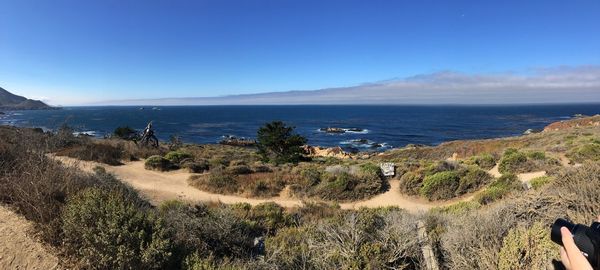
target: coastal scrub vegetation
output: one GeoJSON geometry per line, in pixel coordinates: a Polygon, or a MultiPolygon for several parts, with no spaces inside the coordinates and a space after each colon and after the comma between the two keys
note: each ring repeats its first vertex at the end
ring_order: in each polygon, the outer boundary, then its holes
{"type": "Polygon", "coordinates": [[[508,148],[504,153],[499,163],[498,170],[502,173],[511,173],[515,174],[543,170],[551,170],[552,168],[560,165],[559,161],[553,158],[547,157],[545,153],[541,151],[537,151],[523,152],[513,148],[508,148]]]}
{"type": "Polygon", "coordinates": [[[440,161],[436,162],[422,162],[418,164],[414,164],[399,177],[400,185],[400,191],[410,195],[420,195],[431,200],[441,200],[448,199],[474,191],[491,182],[493,178],[485,171],[474,165],[463,165],[456,162],[446,161],[440,161]]]}
{"type": "MultiPolygon", "coordinates": [[[[67,128],[51,133],[36,129],[0,127],[0,202],[33,222],[40,238],[61,256],[61,267],[72,269],[109,268],[128,269],[423,269],[425,262],[421,252],[424,242],[418,241],[416,226],[418,221],[424,222],[430,245],[442,269],[535,269],[550,265],[558,258],[558,246],[548,241],[548,226],[558,217],[565,217],[576,223],[589,224],[600,212],[600,164],[588,155],[579,155],[580,166],[555,167],[554,155],[575,151],[588,144],[594,144],[597,129],[569,131],[578,135],[569,140],[567,131],[488,141],[489,145],[467,141],[463,147],[474,146],[478,149],[462,149],[463,153],[473,153],[460,161],[446,161],[446,153],[460,148],[456,142],[409,151],[412,155],[424,158],[407,157],[405,152],[396,150],[364,160],[327,159],[276,165],[264,163],[254,149],[210,145],[202,146],[186,145],[172,149],[136,149],[134,144],[117,139],[99,140],[75,136],[67,128]],[[287,208],[271,203],[255,205],[190,204],[179,201],[168,201],[152,206],[134,190],[99,167],[89,173],[62,164],[48,155],[87,144],[104,144],[120,148],[120,161],[156,156],[183,168],[187,161],[201,162],[210,173],[196,175],[199,181],[209,181],[208,177],[215,176],[203,189],[213,186],[217,192],[263,197],[279,194],[287,185],[292,196],[354,200],[380,193],[389,186],[377,165],[386,155],[394,155],[401,192],[437,200],[480,190],[473,199],[419,213],[393,208],[343,210],[334,204],[305,202],[303,207],[287,208]],[[488,154],[493,157],[518,156],[506,160],[507,168],[516,168],[495,180],[485,170],[491,163],[488,154]],[[555,168],[549,176],[530,180],[531,189],[526,189],[516,175],[520,171],[531,171],[528,161],[538,169],[555,168]],[[525,155],[524,165],[518,161],[525,155]]],[[[99,160],[99,155],[89,158],[99,160]]]]}

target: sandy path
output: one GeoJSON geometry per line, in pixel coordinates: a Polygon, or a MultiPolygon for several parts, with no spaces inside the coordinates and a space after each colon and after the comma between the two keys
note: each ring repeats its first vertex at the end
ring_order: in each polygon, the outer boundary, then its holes
{"type": "Polygon", "coordinates": [[[489,174],[496,178],[498,178],[502,176],[502,175],[499,171],[499,163],[497,163],[492,169],[488,171],[489,174]]]}
{"type": "Polygon", "coordinates": [[[0,269],[38,269],[42,270],[51,269],[59,269],[57,257],[51,254],[42,244],[31,237],[27,232],[31,230],[31,223],[15,213],[0,205],[0,269]]]}
{"type": "MultiPolygon", "coordinates": [[[[53,157],[68,165],[77,166],[89,172],[96,166],[102,166],[109,172],[115,174],[119,178],[141,192],[150,202],[156,205],[166,200],[178,199],[186,201],[219,202],[227,204],[244,203],[255,205],[266,202],[274,202],[284,207],[293,207],[304,205],[301,200],[290,197],[287,188],[282,191],[279,196],[266,199],[259,199],[230,195],[215,194],[200,190],[189,185],[187,181],[192,174],[181,170],[165,172],[146,170],[143,161],[130,162],[120,166],[110,166],[93,162],[83,161],[65,157],[53,157]]],[[[396,206],[412,212],[424,211],[436,207],[445,206],[458,202],[471,200],[475,193],[465,195],[451,200],[431,202],[425,199],[406,195],[399,192],[399,180],[390,180],[390,186],[389,190],[370,199],[356,202],[340,203],[341,209],[357,209],[362,207],[373,208],[391,206],[396,206]]],[[[545,175],[544,171],[521,174],[517,175],[521,181],[526,182],[536,177],[545,175]]],[[[501,176],[496,165],[489,173],[496,177],[501,176]]]]}
{"type": "Polygon", "coordinates": [[[130,162],[120,166],[110,166],[93,162],[81,161],[65,157],[54,157],[67,165],[78,166],[86,171],[90,171],[97,166],[101,166],[105,168],[107,172],[115,174],[118,178],[127,183],[137,190],[152,203],[156,205],[164,201],[176,199],[186,201],[221,202],[226,204],[247,203],[254,205],[271,201],[275,202],[285,207],[302,206],[301,200],[276,197],[268,199],[263,199],[247,198],[238,196],[230,195],[215,194],[203,191],[191,186],[187,182],[188,178],[194,174],[181,170],[165,172],[146,170],[143,161],[130,162]]]}
{"type": "Polygon", "coordinates": [[[384,193],[377,195],[370,199],[363,201],[339,204],[342,209],[357,209],[363,207],[372,208],[392,206],[396,206],[413,212],[426,211],[434,207],[438,207],[450,205],[458,202],[471,200],[474,196],[473,193],[446,201],[438,201],[432,202],[422,198],[408,196],[400,192],[399,184],[399,180],[389,180],[390,186],[389,190],[384,193]]]}
{"type": "MultiPolygon", "coordinates": [[[[229,195],[216,194],[203,191],[189,185],[186,180],[193,174],[182,171],[161,172],[146,170],[143,161],[130,162],[121,166],[110,166],[93,162],[81,161],[66,157],[53,157],[70,166],[76,166],[91,172],[95,166],[102,166],[109,172],[115,174],[119,178],[141,192],[150,202],[156,205],[163,201],[175,199],[188,201],[221,202],[226,204],[241,203],[247,203],[254,205],[266,202],[274,202],[285,207],[303,206],[302,200],[290,198],[287,188],[283,190],[279,196],[266,199],[258,199],[229,195]]],[[[470,200],[473,196],[465,196],[448,201],[430,202],[424,199],[412,197],[399,193],[399,180],[390,180],[390,190],[367,200],[340,204],[341,209],[357,209],[363,207],[373,208],[391,206],[396,206],[412,212],[424,211],[434,207],[447,205],[462,201],[470,200]]]]}
{"type": "MultiPolygon", "coordinates": [[[[517,175],[518,179],[523,183],[527,183],[531,180],[538,177],[544,176],[546,175],[546,171],[535,171],[537,172],[522,173],[517,175]]],[[[499,168],[499,163],[487,172],[495,178],[499,178],[503,175],[499,172],[498,166],[499,168]]]]}

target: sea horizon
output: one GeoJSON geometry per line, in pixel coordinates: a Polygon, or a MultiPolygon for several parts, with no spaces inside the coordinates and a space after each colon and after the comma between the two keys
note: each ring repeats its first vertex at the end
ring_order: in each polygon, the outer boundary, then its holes
{"type": "Polygon", "coordinates": [[[60,110],[18,111],[7,111],[6,115],[0,117],[0,124],[28,127],[40,127],[46,130],[55,130],[64,124],[71,127],[77,132],[91,135],[100,138],[108,136],[119,126],[128,126],[140,131],[150,120],[154,123],[159,139],[166,142],[171,136],[177,136],[187,143],[217,143],[225,136],[252,138],[256,137],[256,130],[264,123],[276,120],[282,121],[296,127],[297,131],[308,139],[308,144],[329,147],[339,146],[349,152],[368,151],[378,152],[413,144],[434,146],[447,141],[471,139],[487,139],[521,135],[528,130],[533,131],[540,131],[544,126],[553,122],[573,118],[576,114],[593,115],[600,113],[600,103],[576,103],[574,104],[533,104],[461,105],[457,104],[443,105],[339,105],[183,105],[161,106],[148,105],[140,106],[65,106],[60,110]],[[319,129],[329,127],[362,129],[361,132],[345,132],[341,134],[330,134],[319,129]]]}

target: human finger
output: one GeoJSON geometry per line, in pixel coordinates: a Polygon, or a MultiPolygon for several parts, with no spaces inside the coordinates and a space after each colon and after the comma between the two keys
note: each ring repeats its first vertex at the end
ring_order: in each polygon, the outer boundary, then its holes
{"type": "Polygon", "coordinates": [[[568,255],[567,254],[564,248],[565,247],[560,247],[560,251],[561,261],[566,269],[569,270],[571,270],[571,266],[568,255]]]}

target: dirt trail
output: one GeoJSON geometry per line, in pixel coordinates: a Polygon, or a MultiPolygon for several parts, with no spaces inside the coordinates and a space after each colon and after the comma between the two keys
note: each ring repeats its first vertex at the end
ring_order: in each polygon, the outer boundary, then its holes
{"type": "Polygon", "coordinates": [[[268,199],[260,199],[240,197],[240,196],[216,194],[205,192],[191,186],[187,183],[188,178],[193,174],[181,170],[165,172],[146,170],[143,161],[130,162],[120,166],[110,166],[94,162],[82,161],[65,157],[54,157],[67,165],[77,166],[87,171],[92,171],[94,167],[101,166],[105,168],[107,172],[115,174],[120,179],[140,191],[143,196],[155,205],[167,200],[177,199],[187,201],[221,202],[226,204],[245,203],[256,205],[264,202],[273,201],[285,207],[301,206],[302,204],[300,200],[276,197],[268,199]]]}
{"type": "Polygon", "coordinates": [[[28,234],[31,229],[31,223],[5,207],[0,206],[0,269],[38,269],[42,270],[51,269],[60,269],[58,263],[58,258],[45,249],[43,245],[28,234]]]}
{"type": "MultiPolygon", "coordinates": [[[[220,202],[227,204],[244,203],[255,205],[265,202],[274,202],[284,207],[303,206],[302,201],[289,196],[289,191],[285,188],[279,196],[266,199],[259,199],[230,195],[215,194],[200,190],[189,185],[187,181],[192,174],[181,170],[165,172],[146,170],[143,161],[130,162],[120,166],[110,166],[93,162],[83,161],[65,157],[54,157],[67,165],[76,166],[90,172],[96,166],[102,166],[109,172],[115,174],[119,178],[141,192],[151,203],[156,204],[166,200],[177,199],[187,201],[220,202]]],[[[424,211],[434,207],[446,206],[457,202],[471,200],[475,193],[466,195],[446,201],[431,202],[421,198],[410,196],[400,193],[398,180],[390,180],[390,189],[385,192],[367,200],[340,204],[341,209],[357,209],[363,207],[371,208],[391,206],[396,206],[412,212],[424,211]]],[[[522,182],[526,182],[536,177],[545,175],[545,172],[535,172],[518,175],[522,182]]],[[[501,176],[496,166],[488,172],[495,177],[501,176]]]]}
{"type": "MultiPolygon", "coordinates": [[[[161,172],[146,170],[143,161],[130,162],[120,166],[110,166],[93,162],[83,161],[65,157],[53,157],[70,166],[75,166],[90,172],[97,166],[102,166],[109,172],[115,174],[119,178],[141,192],[151,203],[156,204],[166,200],[177,199],[187,201],[220,202],[227,204],[240,203],[247,203],[254,205],[266,202],[274,202],[285,207],[303,206],[302,200],[289,197],[289,191],[285,188],[279,196],[266,199],[259,199],[228,195],[216,194],[202,191],[189,185],[186,181],[192,174],[180,170],[167,172],[161,172]]],[[[436,202],[430,202],[426,200],[405,195],[399,192],[399,180],[391,180],[389,191],[367,200],[340,204],[341,209],[357,209],[363,207],[372,208],[390,206],[397,206],[413,212],[423,211],[434,207],[448,205],[460,201],[470,200],[473,196],[465,196],[448,201],[436,202]]]]}
{"type": "Polygon", "coordinates": [[[425,211],[435,207],[447,206],[458,202],[471,200],[475,195],[471,194],[445,201],[438,201],[432,202],[422,198],[408,196],[400,192],[399,184],[399,180],[389,180],[390,186],[389,190],[384,193],[375,196],[370,199],[362,201],[347,203],[341,203],[340,206],[343,209],[357,209],[362,207],[371,208],[395,206],[414,212],[425,211]]]}

